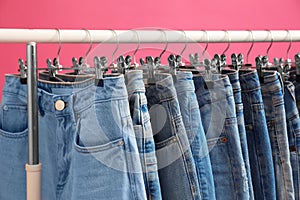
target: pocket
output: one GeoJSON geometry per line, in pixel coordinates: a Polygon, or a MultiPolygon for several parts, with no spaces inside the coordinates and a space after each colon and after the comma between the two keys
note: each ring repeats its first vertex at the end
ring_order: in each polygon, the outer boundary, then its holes
{"type": "Polygon", "coordinates": [[[10,136],[15,137],[22,137],[22,134],[17,134],[18,132],[22,132],[26,130],[28,126],[28,122],[27,107],[26,105],[13,105],[5,104],[1,106],[1,127],[3,131],[14,133],[14,134],[10,136]]]}

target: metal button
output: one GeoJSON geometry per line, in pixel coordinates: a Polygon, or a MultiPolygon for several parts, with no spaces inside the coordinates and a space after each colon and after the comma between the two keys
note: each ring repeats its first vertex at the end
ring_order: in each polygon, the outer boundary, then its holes
{"type": "Polygon", "coordinates": [[[3,108],[3,110],[7,111],[8,110],[8,106],[6,105],[4,105],[3,108]]]}
{"type": "Polygon", "coordinates": [[[55,103],[55,106],[56,110],[61,111],[65,108],[65,102],[61,100],[57,100],[55,103]]]}
{"type": "Polygon", "coordinates": [[[118,142],[118,145],[121,146],[125,143],[121,140],[121,141],[118,142]]]}
{"type": "Polygon", "coordinates": [[[221,139],[222,143],[224,143],[228,142],[228,138],[224,137],[221,139]]]}

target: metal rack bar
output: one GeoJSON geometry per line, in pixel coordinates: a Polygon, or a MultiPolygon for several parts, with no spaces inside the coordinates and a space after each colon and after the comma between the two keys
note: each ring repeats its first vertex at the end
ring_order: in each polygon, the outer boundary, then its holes
{"type": "MultiPolygon", "coordinates": [[[[27,43],[33,41],[37,43],[59,43],[59,38],[58,31],[54,29],[6,29],[2,28],[0,31],[0,43],[27,43]]],[[[254,42],[270,42],[272,37],[274,42],[289,42],[291,36],[292,42],[300,42],[300,30],[289,30],[290,36],[287,31],[288,30],[253,30],[254,42]]],[[[210,43],[227,43],[229,34],[232,43],[252,42],[252,37],[250,31],[244,30],[237,31],[228,31],[228,35],[227,35],[226,31],[207,31],[210,43]]],[[[86,30],[60,30],[61,40],[62,43],[89,43],[90,39],[86,30]]],[[[136,30],[140,38],[140,43],[166,43],[165,39],[163,36],[162,30],[156,29],[158,30],[136,30]]],[[[110,30],[89,30],[91,37],[92,43],[116,43],[113,32],[110,30]]],[[[207,39],[205,31],[199,30],[188,30],[190,31],[185,31],[188,43],[202,42],[206,42],[207,39]]],[[[134,31],[126,30],[116,30],[120,43],[137,43],[138,40],[134,31]]],[[[179,30],[164,30],[167,36],[169,43],[186,43],[185,37],[183,32],[179,30]]]]}

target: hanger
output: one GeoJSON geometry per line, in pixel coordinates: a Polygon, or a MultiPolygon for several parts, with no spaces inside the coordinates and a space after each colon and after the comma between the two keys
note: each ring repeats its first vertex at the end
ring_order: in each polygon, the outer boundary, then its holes
{"type": "Polygon", "coordinates": [[[225,54],[228,50],[230,47],[231,43],[231,39],[228,31],[226,30],[223,31],[226,32],[227,37],[228,39],[228,43],[226,48],[221,55],[217,54],[215,54],[213,59],[212,62],[216,67],[216,69],[217,73],[221,73],[222,69],[224,69],[225,68],[227,64],[226,63],[226,54],[225,54]]]}
{"type": "Polygon", "coordinates": [[[80,57],[78,61],[74,56],[72,59],[73,66],[72,67],[74,71],[75,76],[76,75],[83,74],[85,70],[86,70],[91,67],[87,64],[87,57],[90,52],[92,48],[92,38],[89,30],[85,29],[82,30],[85,30],[89,38],[90,43],[89,48],[85,54],[85,57],[80,57]]]}
{"type": "Polygon", "coordinates": [[[175,58],[176,64],[178,68],[177,70],[179,70],[181,68],[185,68],[185,63],[182,62],[182,56],[185,50],[186,50],[187,44],[187,36],[185,31],[184,30],[180,30],[184,35],[185,39],[185,43],[184,47],[181,51],[179,55],[176,55],[176,60],[175,58]]]}
{"type": "Polygon", "coordinates": [[[250,34],[251,32],[252,39],[252,43],[247,53],[246,58],[246,64],[244,65],[242,65],[242,67],[245,66],[247,68],[251,68],[252,66],[253,65],[249,63],[249,57],[251,51],[252,51],[254,44],[254,40],[255,42],[254,37],[252,30],[248,30],[249,32],[250,34]]]}
{"type": "Polygon", "coordinates": [[[129,69],[136,69],[140,66],[139,65],[136,61],[136,54],[140,47],[140,39],[137,31],[135,30],[133,30],[131,31],[135,32],[138,42],[137,48],[135,50],[133,56],[133,63],[130,64],[129,69]]]}
{"type": "Polygon", "coordinates": [[[59,43],[59,47],[57,52],[57,56],[53,59],[53,65],[60,71],[62,71],[62,64],[61,66],[59,61],[60,53],[62,45],[60,31],[59,29],[56,29],[58,33],[59,43]]]}
{"type": "Polygon", "coordinates": [[[114,63],[114,57],[116,53],[119,48],[119,39],[117,34],[116,31],[111,29],[110,31],[113,33],[115,38],[116,44],[115,50],[113,51],[111,59],[111,64],[109,65],[109,69],[112,70],[112,73],[117,73],[118,71],[117,66],[118,65],[114,63]]]}
{"type": "Polygon", "coordinates": [[[289,35],[290,41],[286,54],[286,59],[283,70],[283,77],[284,81],[287,81],[289,79],[290,75],[290,71],[292,67],[292,62],[290,58],[289,57],[289,53],[292,46],[292,38],[289,30],[286,30],[288,35],[289,35]]]}

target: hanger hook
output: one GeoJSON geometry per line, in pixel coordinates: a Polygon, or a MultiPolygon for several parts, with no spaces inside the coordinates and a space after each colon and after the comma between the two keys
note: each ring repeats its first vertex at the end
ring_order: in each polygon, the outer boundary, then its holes
{"type": "Polygon", "coordinates": [[[137,31],[136,30],[132,30],[134,33],[135,31],[136,36],[138,40],[138,45],[135,51],[134,52],[134,63],[136,63],[136,54],[140,47],[140,39],[137,31]]]}
{"type": "Polygon", "coordinates": [[[159,56],[160,60],[162,56],[165,52],[168,46],[168,40],[167,35],[165,31],[161,29],[158,29],[164,34],[165,38],[166,44],[164,49],[159,56]]]}
{"type": "Polygon", "coordinates": [[[271,42],[266,52],[267,57],[269,53],[270,48],[271,49],[273,42],[273,36],[271,31],[270,30],[266,30],[268,31],[270,36],[271,36],[271,42]]]}
{"type": "Polygon", "coordinates": [[[112,55],[112,64],[114,62],[114,58],[115,54],[117,51],[119,47],[119,39],[117,34],[115,30],[110,29],[110,31],[114,34],[115,38],[117,44],[115,49],[112,55]]]}
{"type": "Polygon", "coordinates": [[[225,54],[230,47],[231,42],[231,38],[228,31],[226,30],[223,31],[226,32],[228,40],[228,44],[226,48],[222,54],[225,54]]]}
{"type": "Polygon", "coordinates": [[[208,48],[209,42],[209,36],[206,30],[202,30],[202,33],[203,31],[206,35],[206,45],[202,53],[202,60],[203,58],[203,57],[208,48]]]}
{"type": "Polygon", "coordinates": [[[248,63],[248,59],[251,51],[252,51],[254,44],[254,36],[252,30],[248,30],[249,33],[251,33],[252,41],[252,43],[247,53],[246,59],[247,65],[248,63]]]}
{"type": "Polygon", "coordinates": [[[58,29],[56,29],[58,34],[59,43],[59,47],[57,53],[57,59],[59,60],[60,53],[62,45],[61,38],[60,30],[58,29]]]}
{"type": "Polygon", "coordinates": [[[287,48],[286,58],[289,59],[289,54],[292,44],[292,38],[289,30],[286,30],[288,35],[289,35],[290,41],[288,49],[287,48]]]}
{"type": "Polygon", "coordinates": [[[180,54],[181,58],[182,56],[182,55],[186,49],[187,45],[187,36],[185,31],[183,30],[179,30],[184,34],[185,38],[185,45],[180,54]]]}
{"type": "Polygon", "coordinates": [[[89,30],[85,29],[82,30],[85,30],[89,37],[89,41],[90,45],[88,50],[87,51],[85,55],[85,62],[87,62],[87,57],[90,52],[92,48],[92,38],[89,30]]]}

